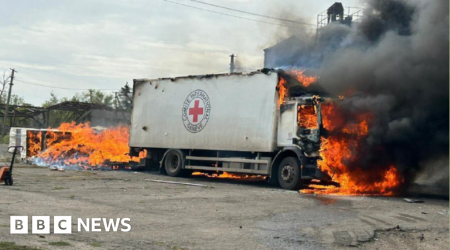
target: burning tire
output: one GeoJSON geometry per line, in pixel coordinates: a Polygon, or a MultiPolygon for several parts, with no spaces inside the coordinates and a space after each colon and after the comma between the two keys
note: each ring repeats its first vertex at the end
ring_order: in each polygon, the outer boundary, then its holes
{"type": "Polygon", "coordinates": [[[283,189],[295,190],[299,190],[301,188],[302,184],[300,173],[299,160],[295,157],[286,157],[286,158],[282,160],[278,168],[278,181],[280,185],[283,189]]]}
{"type": "Polygon", "coordinates": [[[167,154],[164,160],[164,165],[166,172],[168,175],[173,177],[182,176],[183,174],[184,164],[185,166],[184,156],[182,152],[178,150],[170,150],[167,154]]]}

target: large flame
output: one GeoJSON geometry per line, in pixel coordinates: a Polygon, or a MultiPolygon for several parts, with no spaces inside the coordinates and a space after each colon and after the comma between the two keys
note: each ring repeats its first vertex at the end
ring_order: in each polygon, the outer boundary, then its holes
{"type": "Polygon", "coordinates": [[[317,111],[315,106],[307,105],[302,105],[298,107],[298,126],[309,129],[317,129],[317,111]]]}
{"type": "Polygon", "coordinates": [[[43,159],[48,165],[53,164],[64,166],[81,166],[93,168],[103,166],[107,162],[126,162],[133,161],[138,162],[141,157],[132,157],[128,156],[129,148],[128,146],[129,134],[128,128],[124,126],[109,128],[99,132],[95,131],[89,124],[77,124],[73,123],[63,123],[57,130],[57,132],[52,131],[48,131],[46,137],[48,146],[45,151],[41,152],[37,157],[43,159]],[[57,139],[62,137],[57,134],[67,135],[62,139],[57,139]]]}
{"type": "Polygon", "coordinates": [[[38,130],[31,130],[27,131],[27,156],[31,157],[34,156],[38,155],[41,152],[42,148],[42,133],[38,130]]]}
{"type": "MultiPolygon", "coordinates": [[[[287,75],[288,74],[300,83],[305,87],[309,87],[312,84],[316,83],[319,77],[315,76],[307,76],[304,74],[305,70],[299,70],[291,69],[286,71],[287,75]]],[[[277,87],[279,95],[278,103],[279,107],[284,101],[287,96],[288,98],[289,91],[288,84],[286,79],[280,76],[280,78],[277,87]]]]}
{"type": "Polygon", "coordinates": [[[283,103],[285,98],[286,98],[288,94],[287,89],[287,83],[285,79],[281,77],[280,78],[277,86],[279,97],[278,102],[278,106],[279,106],[283,103]]]}
{"type": "Polygon", "coordinates": [[[358,160],[364,152],[361,148],[361,144],[367,137],[369,130],[369,125],[374,116],[369,113],[361,113],[353,116],[354,122],[348,124],[349,115],[344,115],[344,112],[337,107],[332,103],[327,103],[322,106],[323,114],[323,124],[330,134],[329,138],[322,138],[320,154],[323,159],[318,161],[319,168],[323,171],[327,172],[333,177],[333,181],[337,182],[341,185],[340,187],[316,185],[316,184],[309,185],[309,189],[300,190],[304,193],[338,194],[353,195],[360,194],[383,195],[393,195],[396,188],[400,185],[402,181],[395,166],[381,166],[371,169],[364,169],[359,166],[355,166],[358,162],[358,160]]]}
{"type": "Polygon", "coordinates": [[[292,69],[288,71],[288,74],[293,77],[305,87],[309,87],[312,84],[316,83],[318,79],[318,77],[316,76],[307,76],[304,74],[305,70],[296,70],[292,69]]]}

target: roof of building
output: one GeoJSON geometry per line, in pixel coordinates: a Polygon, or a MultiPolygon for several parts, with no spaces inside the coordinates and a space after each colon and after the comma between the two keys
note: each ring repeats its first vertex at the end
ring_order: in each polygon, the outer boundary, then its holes
{"type": "Polygon", "coordinates": [[[286,39],[281,41],[274,45],[268,48],[264,49],[265,52],[271,50],[275,50],[279,48],[289,47],[300,46],[304,41],[294,35],[292,35],[292,36],[286,39]]]}

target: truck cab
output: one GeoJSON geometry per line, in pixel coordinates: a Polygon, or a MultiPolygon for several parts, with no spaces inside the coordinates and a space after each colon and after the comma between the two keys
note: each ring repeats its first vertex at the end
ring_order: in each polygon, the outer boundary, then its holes
{"type": "Polygon", "coordinates": [[[278,182],[283,188],[290,189],[294,189],[313,179],[317,179],[323,181],[331,181],[331,177],[327,173],[321,172],[317,165],[317,161],[320,160],[320,148],[321,138],[325,132],[322,122],[321,103],[323,99],[317,96],[304,96],[288,98],[280,105],[279,113],[277,136],[277,145],[280,149],[280,153],[274,158],[289,158],[282,153],[285,152],[294,152],[295,156],[291,153],[293,158],[297,158],[295,164],[294,159],[284,161],[280,161],[277,174],[278,178],[278,182]],[[299,168],[300,179],[296,182],[295,178],[297,168],[299,168]]]}

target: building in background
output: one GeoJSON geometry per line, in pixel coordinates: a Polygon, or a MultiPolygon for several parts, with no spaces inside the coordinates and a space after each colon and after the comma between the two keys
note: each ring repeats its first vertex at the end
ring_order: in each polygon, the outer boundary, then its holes
{"type": "Polygon", "coordinates": [[[292,66],[304,68],[317,68],[325,52],[322,50],[316,51],[314,47],[314,43],[325,43],[329,42],[331,47],[332,38],[328,37],[321,37],[321,32],[326,26],[338,23],[344,25],[351,26],[361,18],[363,9],[355,7],[350,7],[344,8],[341,2],[336,2],[326,10],[317,15],[317,24],[315,41],[305,41],[295,36],[292,36],[268,48],[264,49],[264,68],[273,68],[288,67],[292,66]]]}

